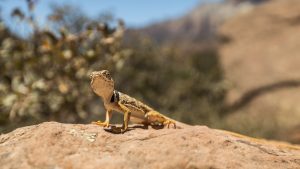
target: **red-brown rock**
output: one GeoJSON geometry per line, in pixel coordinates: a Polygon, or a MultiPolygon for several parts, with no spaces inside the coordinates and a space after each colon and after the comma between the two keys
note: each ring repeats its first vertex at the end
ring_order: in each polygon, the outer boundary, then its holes
{"type": "Polygon", "coordinates": [[[100,127],[91,124],[87,125],[81,124],[64,124],[53,122],[47,122],[41,124],[17,129],[10,133],[0,135],[0,169],[13,168],[81,168],[107,168],[111,169],[116,168],[209,168],[219,169],[224,168],[247,168],[251,169],[266,168],[280,168],[285,169],[300,168],[300,147],[287,144],[282,144],[266,141],[257,140],[245,137],[236,136],[228,132],[212,129],[202,126],[188,126],[183,129],[159,129],[161,130],[136,128],[123,134],[113,134],[105,131],[100,127]]]}

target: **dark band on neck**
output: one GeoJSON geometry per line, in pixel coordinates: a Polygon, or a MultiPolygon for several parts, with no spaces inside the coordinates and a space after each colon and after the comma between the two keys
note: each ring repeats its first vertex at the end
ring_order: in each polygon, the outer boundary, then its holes
{"type": "Polygon", "coordinates": [[[119,92],[117,91],[115,91],[115,99],[117,103],[120,99],[119,96],[119,92]]]}
{"type": "Polygon", "coordinates": [[[114,91],[111,97],[110,102],[113,103],[115,99],[113,98],[115,98],[114,94],[115,96],[114,91]]]}
{"type": "Polygon", "coordinates": [[[113,94],[110,100],[111,103],[116,102],[118,102],[120,100],[119,96],[119,92],[117,91],[113,91],[113,94]]]}

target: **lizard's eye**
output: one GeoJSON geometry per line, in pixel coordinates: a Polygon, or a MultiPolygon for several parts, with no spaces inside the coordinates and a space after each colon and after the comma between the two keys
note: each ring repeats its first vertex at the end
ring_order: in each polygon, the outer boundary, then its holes
{"type": "Polygon", "coordinates": [[[111,80],[112,79],[109,73],[107,76],[107,78],[111,80]]]}
{"type": "Polygon", "coordinates": [[[105,75],[106,78],[110,80],[112,79],[109,72],[106,72],[105,75]]]}

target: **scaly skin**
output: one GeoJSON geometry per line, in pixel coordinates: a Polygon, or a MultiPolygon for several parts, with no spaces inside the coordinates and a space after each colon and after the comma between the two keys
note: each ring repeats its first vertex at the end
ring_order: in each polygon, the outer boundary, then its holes
{"type": "Polygon", "coordinates": [[[115,90],[114,86],[114,82],[108,70],[102,70],[100,71],[96,71],[91,73],[90,78],[91,76],[91,86],[93,90],[97,95],[101,97],[104,103],[104,106],[106,110],[106,118],[104,122],[98,121],[93,123],[107,128],[110,124],[110,119],[112,115],[112,111],[124,113],[124,117],[123,124],[121,132],[124,133],[128,128],[128,122],[131,121],[138,124],[151,125],[155,126],[158,125],[166,125],[169,127],[170,124],[173,124],[174,128],[176,128],[176,124],[175,121],[161,114],[145,104],[127,95],[115,90]]]}

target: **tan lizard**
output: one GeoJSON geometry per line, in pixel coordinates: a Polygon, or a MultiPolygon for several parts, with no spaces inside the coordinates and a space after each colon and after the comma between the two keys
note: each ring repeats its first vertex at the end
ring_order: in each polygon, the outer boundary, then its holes
{"type": "Polygon", "coordinates": [[[93,90],[97,95],[101,97],[104,103],[104,106],[106,110],[106,118],[104,122],[98,121],[93,123],[101,126],[108,127],[109,125],[110,119],[112,115],[112,111],[124,113],[124,117],[123,124],[121,131],[123,134],[128,128],[128,124],[129,120],[134,123],[154,126],[161,125],[165,126],[166,124],[168,128],[171,123],[176,129],[176,125],[175,121],[161,114],[145,104],[139,101],[134,98],[115,90],[114,86],[114,82],[108,70],[102,70],[100,71],[96,71],[92,72],[90,76],[91,80],[91,86],[93,90]]]}

